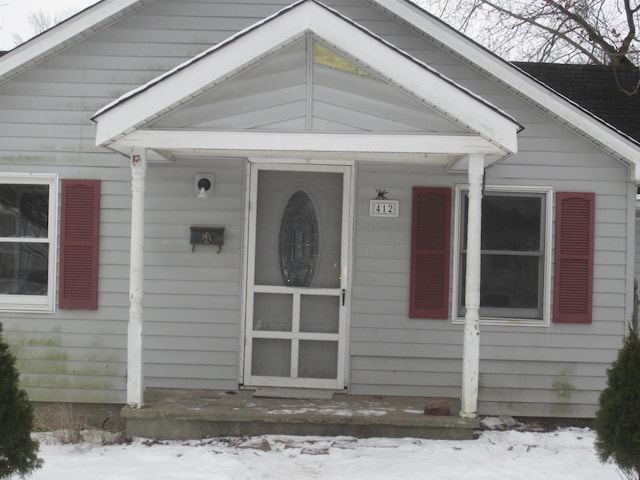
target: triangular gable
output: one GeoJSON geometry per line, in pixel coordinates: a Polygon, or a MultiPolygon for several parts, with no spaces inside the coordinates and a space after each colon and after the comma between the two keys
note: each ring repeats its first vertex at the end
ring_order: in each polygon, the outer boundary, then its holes
{"type": "Polygon", "coordinates": [[[355,61],[346,57],[318,40],[311,34],[202,94],[185,105],[144,127],[155,129],[279,131],[305,132],[340,132],[426,134],[466,134],[471,133],[450,119],[428,107],[421,101],[355,61]]]}
{"type": "MultiPolygon", "coordinates": [[[[210,90],[251,66],[257,64],[310,34],[346,57],[356,59],[389,82],[408,92],[433,110],[446,116],[473,134],[468,136],[467,145],[455,153],[470,153],[465,147],[477,153],[504,155],[517,151],[517,133],[520,127],[512,118],[492,105],[446,78],[431,68],[384,41],[340,14],[313,0],[305,0],[286,8],[275,15],[236,35],[227,41],[209,50],[144,86],[131,92],[99,111],[94,118],[97,122],[97,144],[114,147],[114,142],[122,143],[134,138],[133,132],[174,110],[192,98],[210,90]]],[[[451,146],[440,143],[433,150],[428,137],[422,137],[422,142],[409,142],[403,147],[418,152],[451,150],[451,146]]],[[[305,137],[300,143],[302,149],[314,149],[313,144],[318,138],[305,137]]],[[[145,131],[130,144],[150,139],[150,131],[145,131]]],[[[203,142],[203,137],[192,136],[190,141],[203,142]]],[[[227,134],[215,141],[233,138],[227,134]]],[[[371,146],[370,138],[361,143],[371,146]]],[[[345,140],[345,145],[356,146],[345,140]]],[[[389,145],[388,136],[384,142],[389,145]]]]}

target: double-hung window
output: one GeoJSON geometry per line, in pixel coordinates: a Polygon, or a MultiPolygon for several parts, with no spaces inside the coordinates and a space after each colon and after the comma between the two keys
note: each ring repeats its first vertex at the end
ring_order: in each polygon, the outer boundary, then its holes
{"type": "MultiPolygon", "coordinates": [[[[551,204],[550,189],[533,188],[509,189],[498,187],[487,187],[483,195],[482,205],[480,315],[482,323],[498,323],[547,325],[549,321],[550,234],[551,204]]],[[[457,190],[457,256],[457,297],[455,307],[458,318],[464,317],[465,297],[466,250],[468,215],[468,191],[460,186],[457,190]]]]}
{"type": "Polygon", "coordinates": [[[2,174],[0,178],[0,310],[9,311],[35,310],[40,311],[53,311],[55,287],[55,267],[58,177],[54,174],[32,175],[20,175],[2,174]]]}

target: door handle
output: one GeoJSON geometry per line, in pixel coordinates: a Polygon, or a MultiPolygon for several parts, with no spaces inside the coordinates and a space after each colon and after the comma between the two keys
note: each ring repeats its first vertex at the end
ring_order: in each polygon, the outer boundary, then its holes
{"type": "Polygon", "coordinates": [[[342,306],[345,306],[346,294],[346,289],[342,289],[342,306]]]}

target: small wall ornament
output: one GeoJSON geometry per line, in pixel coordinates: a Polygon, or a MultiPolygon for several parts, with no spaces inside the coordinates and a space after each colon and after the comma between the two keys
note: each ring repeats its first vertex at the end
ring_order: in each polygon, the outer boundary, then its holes
{"type": "Polygon", "coordinates": [[[377,195],[376,200],[388,200],[387,196],[386,196],[389,192],[386,190],[379,188],[374,189],[376,190],[377,195]]]}

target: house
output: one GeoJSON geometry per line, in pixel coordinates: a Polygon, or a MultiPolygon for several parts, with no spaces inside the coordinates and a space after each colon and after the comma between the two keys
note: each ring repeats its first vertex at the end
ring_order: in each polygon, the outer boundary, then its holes
{"type": "Polygon", "coordinates": [[[462,397],[462,415],[497,414],[555,417],[591,417],[633,312],[635,186],[640,144],[405,0],[252,1],[103,0],[0,58],[0,189],[2,225],[0,320],[18,359],[22,382],[32,400],[143,405],[147,390],[163,388],[230,390],[268,386],[338,390],[354,394],[462,397]]]}

